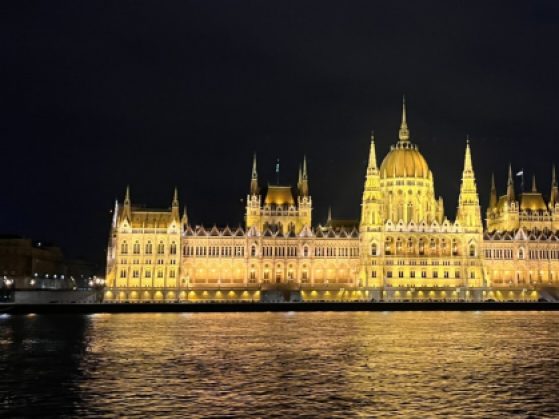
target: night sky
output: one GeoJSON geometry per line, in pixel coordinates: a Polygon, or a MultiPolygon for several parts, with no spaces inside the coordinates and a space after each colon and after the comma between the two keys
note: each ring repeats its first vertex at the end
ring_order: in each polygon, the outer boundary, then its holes
{"type": "Polygon", "coordinates": [[[469,133],[482,206],[487,204],[491,171],[495,171],[499,193],[504,193],[507,165],[537,176],[540,189],[548,196],[552,163],[559,163],[559,47],[559,10],[556,2],[350,1],[117,1],[19,2],[3,3],[0,17],[0,139],[2,146],[2,187],[0,231],[56,242],[68,255],[103,262],[114,198],[122,200],[126,184],[130,184],[133,202],[166,209],[177,185],[182,205],[186,202],[192,224],[240,224],[243,219],[243,202],[248,189],[253,151],[257,153],[262,184],[272,181],[275,159],[281,158],[281,182],[296,184],[296,168],[307,154],[315,223],[324,221],[329,204],[336,218],[358,218],[371,129],[375,130],[379,163],[398,136],[402,93],[407,96],[410,133],[434,172],[436,192],[444,197],[447,216],[455,217],[466,137],[469,133]]]}

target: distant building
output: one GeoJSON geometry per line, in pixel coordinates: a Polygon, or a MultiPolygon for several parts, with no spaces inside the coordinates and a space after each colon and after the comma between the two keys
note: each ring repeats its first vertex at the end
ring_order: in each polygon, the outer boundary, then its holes
{"type": "Polygon", "coordinates": [[[16,289],[37,288],[72,288],[76,286],[86,286],[90,277],[94,275],[94,265],[83,261],[76,261],[66,260],[62,251],[59,247],[47,242],[36,241],[16,235],[0,235],[0,275],[13,280],[16,289]],[[82,279],[87,274],[88,278],[81,284],[72,279],[82,279]]]}
{"type": "Polygon", "coordinates": [[[122,205],[115,205],[107,256],[107,290],[104,298],[109,301],[165,301],[256,300],[269,290],[299,291],[302,300],[485,300],[492,299],[534,300],[544,294],[545,288],[559,286],[559,199],[554,175],[549,205],[545,203],[534,182],[531,192],[523,192],[518,198],[514,191],[510,171],[507,194],[497,199],[494,187],[484,230],[469,142],[466,147],[456,219],[452,221],[446,217],[442,198],[436,196],[433,175],[425,159],[410,137],[404,103],[398,140],[378,167],[374,139],[372,137],[359,221],[329,219],[325,225],[312,225],[312,203],[306,159],[299,170],[297,186],[270,185],[261,193],[255,158],[246,205],[246,222],[242,228],[191,226],[185,210],[180,217],[177,190],[174,195],[170,209],[146,209],[133,206],[128,188],[122,205]]]}

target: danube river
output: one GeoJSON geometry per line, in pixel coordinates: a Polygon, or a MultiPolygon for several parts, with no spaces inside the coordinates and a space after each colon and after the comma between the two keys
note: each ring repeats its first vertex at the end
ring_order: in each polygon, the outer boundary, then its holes
{"type": "Polygon", "coordinates": [[[559,416],[559,312],[370,312],[290,313],[52,315],[0,316],[0,417],[22,416],[111,417],[119,416],[146,417],[157,416],[293,416],[300,415],[330,417],[367,416],[445,416],[462,417],[559,416]]]}

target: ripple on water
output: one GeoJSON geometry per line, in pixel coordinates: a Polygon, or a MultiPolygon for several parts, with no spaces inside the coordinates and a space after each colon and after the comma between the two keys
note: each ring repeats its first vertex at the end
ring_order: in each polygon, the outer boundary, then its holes
{"type": "Polygon", "coordinates": [[[495,312],[457,313],[290,313],[170,314],[123,314],[84,316],[12,316],[0,319],[0,415],[53,415],[95,417],[134,416],[293,416],[303,414],[317,416],[451,416],[456,417],[559,416],[559,313],[499,313],[495,312]]]}

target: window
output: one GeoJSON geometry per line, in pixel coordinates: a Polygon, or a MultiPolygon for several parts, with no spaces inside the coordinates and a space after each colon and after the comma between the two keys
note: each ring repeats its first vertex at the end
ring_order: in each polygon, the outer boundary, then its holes
{"type": "Polygon", "coordinates": [[[444,278],[449,278],[449,272],[448,271],[444,271],[444,278]]]}
{"type": "Polygon", "coordinates": [[[257,246],[253,245],[251,247],[251,257],[256,257],[256,247],[257,246]]]}
{"type": "Polygon", "coordinates": [[[378,252],[377,246],[376,242],[375,244],[374,242],[371,246],[371,255],[373,256],[377,256],[377,250],[378,252]]]}
{"type": "Polygon", "coordinates": [[[460,278],[460,271],[455,271],[455,278],[460,278]]]}
{"type": "Polygon", "coordinates": [[[308,246],[304,246],[303,250],[303,254],[305,258],[309,256],[309,251],[308,246]]]}
{"type": "Polygon", "coordinates": [[[398,274],[399,278],[403,278],[404,276],[404,275],[403,271],[399,271],[398,274]]]}
{"type": "Polygon", "coordinates": [[[415,278],[415,271],[411,271],[410,274],[411,278],[415,278]]]}
{"type": "Polygon", "coordinates": [[[158,271],[157,276],[159,278],[163,278],[163,271],[159,270],[161,271],[158,271]]]}
{"type": "Polygon", "coordinates": [[[147,270],[146,272],[145,270],[145,276],[146,278],[150,278],[151,276],[151,271],[147,270]]]}
{"type": "Polygon", "coordinates": [[[438,278],[438,273],[439,272],[435,271],[433,273],[433,278],[438,278]]]}
{"type": "Polygon", "coordinates": [[[392,278],[392,273],[393,272],[389,271],[387,273],[387,278],[392,278]]]}
{"type": "Polygon", "coordinates": [[[136,241],[133,247],[133,253],[137,255],[138,254],[140,253],[140,243],[137,241],[136,241]]]}
{"type": "Polygon", "coordinates": [[[175,278],[175,270],[170,270],[169,275],[170,278],[175,278]]]}
{"type": "Polygon", "coordinates": [[[120,278],[126,278],[126,270],[122,269],[120,272],[120,278]]]}
{"type": "Polygon", "coordinates": [[[148,243],[146,245],[145,249],[145,253],[149,255],[152,254],[153,249],[151,248],[153,247],[151,242],[149,240],[148,243]]]}
{"type": "Polygon", "coordinates": [[[126,241],[124,241],[121,246],[121,254],[127,254],[128,252],[128,245],[126,241]]]}
{"type": "Polygon", "coordinates": [[[524,251],[521,247],[521,249],[519,249],[518,254],[518,258],[520,259],[524,259],[524,251]]]}
{"type": "Polygon", "coordinates": [[[158,254],[164,254],[164,246],[163,242],[160,242],[157,249],[158,254]]]}
{"type": "Polygon", "coordinates": [[[176,246],[175,242],[173,242],[170,247],[170,254],[172,255],[176,255],[177,250],[177,246],[176,246]]]}
{"type": "Polygon", "coordinates": [[[476,253],[476,249],[474,244],[471,244],[469,248],[469,256],[471,257],[475,257],[476,253]]]}
{"type": "Polygon", "coordinates": [[[427,276],[427,275],[426,271],[422,271],[421,273],[421,277],[424,278],[428,277],[427,276]]]}
{"type": "Polygon", "coordinates": [[[134,270],[133,273],[132,277],[135,278],[139,278],[139,272],[138,270],[134,270]]]}

